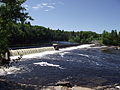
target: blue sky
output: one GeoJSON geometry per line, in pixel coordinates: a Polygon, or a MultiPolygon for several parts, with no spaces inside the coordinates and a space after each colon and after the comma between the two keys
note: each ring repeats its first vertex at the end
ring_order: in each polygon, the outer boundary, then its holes
{"type": "Polygon", "coordinates": [[[94,31],[100,33],[104,30],[110,31],[113,29],[115,29],[120,30],[120,0],[28,0],[24,3],[23,7],[24,5],[27,9],[29,13],[29,15],[33,17],[34,19],[35,20],[30,22],[34,25],[38,25],[52,28],[53,29],[69,30],[70,31],[74,30],[75,31],[94,31]]]}

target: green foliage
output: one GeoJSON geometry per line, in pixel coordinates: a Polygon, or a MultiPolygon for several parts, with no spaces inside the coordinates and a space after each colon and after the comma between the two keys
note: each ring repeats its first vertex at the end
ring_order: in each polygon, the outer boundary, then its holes
{"type": "Polygon", "coordinates": [[[70,32],[62,30],[53,30],[49,28],[46,28],[42,26],[32,26],[28,23],[24,24],[20,24],[14,25],[14,29],[12,29],[12,32],[10,37],[9,40],[11,43],[10,42],[11,47],[13,45],[24,45],[28,44],[29,45],[38,44],[46,42],[57,41],[67,41],[81,43],[81,44],[86,43],[91,43],[91,41],[95,40],[99,40],[100,36],[100,35],[94,32],[89,31],[85,31],[75,32],[74,31],[70,32]]]}
{"type": "Polygon", "coordinates": [[[117,30],[112,30],[111,33],[110,33],[106,31],[103,32],[102,36],[102,40],[103,44],[108,45],[120,45],[120,33],[117,33],[117,30]]]}
{"type": "MultiPolygon", "coordinates": [[[[68,40],[70,41],[79,43],[83,44],[81,43],[91,43],[91,41],[96,40],[99,38],[99,34],[95,33],[96,32],[86,31],[82,31],[78,32],[74,32],[75,34],[68,40]]],[[[71,33],[72,33],[72,32],[71,31],[71,33]]]]}
{"type": "Polygon", "coordinates": [[[118,34],[118,44],[120,47],[120,31],[118,34]]]}
{"type": "Polygon", "coordinates": [[[12,35],[12,34],[11,32],[16,29],[18,29],[16,25],[16,27],[14,26],[18,23],[20,23],[24,24],[27,19],[31,19],[30,15],[29,17],[28,14],[28,13],[23,11],[27,10],[25,8],[21,6],[25,1],[26,0],[0,0],[0,2],[4,3],[0,5],[0,56],[2,52],[3,53],[6,53],[4,52],[8,51],[8,47],[9,41],[8,43],[10,35],[12,35]]]}
{"type": "Polygon", "coordinates": [[[57,41],[67,41],[68,39],[68,32],[64,32],[63,30],[51,30],[50,28],[46,28],[41,26],[31,26],[30,24],[26,23],[27,24],[22,25],[24,24],[19,24],[13,27],[15,28],[13,29],[11,35],[9,39],[10,43],[10,45],[19,45],[19,44],[23,45],[30,44],[28,45],[32,44],[30,45],[34,44],[38,44],[46,42],[57,41]]]}
{"type": "Polygon", "coordinates": [[[66,31],[57,29],[59,30],[53,30],[49,28],[46,28],[42,26],[33,26],[28,23],[22,24],[19,23],[19,24],[12,25],[15,27],[11,30],[11,35],[9,36],[10,38],[9,37],[10,44],[9,44],[10,46],[15,45],[22,45],[22,46],[27,44],[30,45],[37,44],[37,45],[42,43],[54,41],[65,41],[76,42],[81,44],[90,43],[99,42],[100,44],[104,43],[102,44],[109,45],[120,45],[120,34],[118,34],[116,30],[112,30],[111,33],[104,31],[103,34],[98,34],[94,32],[88,31],[81,31],[79,32],[69,31],[70,32],[66,31]]]}
{"type": "Polygon", "coordinates": [[[104,31],[102,35],[102,40],[103,44],[108,45],[110,44],[110,39],[109,41],[110,37],[110,33],[109,33],[106,31],[104,31]]]}

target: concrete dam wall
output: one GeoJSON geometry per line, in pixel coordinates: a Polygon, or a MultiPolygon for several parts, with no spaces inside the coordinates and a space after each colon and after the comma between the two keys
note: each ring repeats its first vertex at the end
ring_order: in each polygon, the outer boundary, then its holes
{"type": "Polygon", "coordinates": [[[36,48],[32,48],[22,49],[10,50],[10,56],[14,56],[25,55],[29,54],[38,53],[46,51],[51,51],[55,50],[54,47],[50,46],[52,47],[44,47],[36,48]]]}

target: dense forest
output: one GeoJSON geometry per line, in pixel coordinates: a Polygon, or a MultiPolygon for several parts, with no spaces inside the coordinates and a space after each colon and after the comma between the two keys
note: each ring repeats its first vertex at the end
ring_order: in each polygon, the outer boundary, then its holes
{"type": "Polygon", "coordinates": [[[39,45],[45,43],[49,43],[53,41],[66,41],[73,42],[81,44],[92,43],[95,41],[97,41],[101,44],[110,45],[120,45],[120,32],[117,32],[117,30],[112,30],[111,32],[103,31],[103,33],[101,34],[97,34],[96,32],[88,31],[77,31],[79,32],[71,31],[57,30],[52,30],[52,29],[41,26],[34,26],[29,23],[25,23],[27,24],[18,24],[14,25],[11,31],[11,34],[9,36],[9,44],[10,46],[17,45],[15,46],[19,45],[23,45],[21,46],[28,45],[39,45]]]}
{"type": "Polygon", "coordinates": [[[101,34],[97,34],[96,32],[88,31],[81,31],[75,32],[75,31],[57,30],[52,30],[52,29],[41,26],[34,26],[30,24],[31,23],[27,21],[29,20],[33,20],[28,14],[28,13],[24,7],[22,7],[22,4],[27,0],[0,0],[0,59],[2,59],[7,51],[8,51],[8,48],[12,46],[23,46],[39,45],[45,43],[49,43],[53,41],[63,41],[76,42],[82,44],[89,43],[93,43],[91,42],[97,41],[102,44],[109,45],[120,45],[120,32],[116,31],[118,30],[113,30],[110,32],[105,31],[101,34]]]}
{"type": "Polygon", "coordinates": [[[15,25],[11,31],[11,35],[9,37],[9,42],[11,43],[8,43],[12,46],[13,45],[35,45],[39,44],[38,45],[42,43],[49,43],[53,41],[65,41],[76,42],[81,44],[86,43],[91,43],[92,40],[100,40],[100,35],[94,32],[88,31],[82,31],[78,32],[70,31],[58,30],[60,29],[56,30],[53,30],[49,28],[46,28],[42,26],[33,26],[29,24],[31,23],[25,23],[27,24],[22,25],[24,24],[19,24],[15,25]]]}

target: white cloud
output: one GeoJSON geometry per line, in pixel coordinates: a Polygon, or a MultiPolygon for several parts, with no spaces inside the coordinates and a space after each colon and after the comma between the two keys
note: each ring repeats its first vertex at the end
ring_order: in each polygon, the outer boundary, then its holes
{"type": "Polygon", "coordinates": [[[43,7],[44,6],[48,5],[48,3],[42,3],[43,7]]]}
{"type": "Polygon", "coordinates": [[[38,9],[40,7],[35,6],[31,7],[34,9],[38,9]]]}
{"type": "MultiPolygon", "coordinates": [[[[32,7],[34,9],[38,10],[39,9],[43,10],[43,11],[49,11],[56,8],[56,5],[57,3],[54,3],[54,2],[42,2],[32,7]]],[[[58,4],[59,4],[59,3],[58,4]]]]}
{"type": "Polygon", "coordinates": [[[50,10],[43,10],[47,12],[50,10]]]}
{"type": "Polygon", "coordinates": [[[37,9],[42,8],[44,7],[40,4],[36,4],[38,5],[32,7],[33,9],[37,9]]]}
{"type": "Polygon", "coordinates": [[[49,8],[54,9],[56,7],[52,6],[46,6],[49,8]]]}

